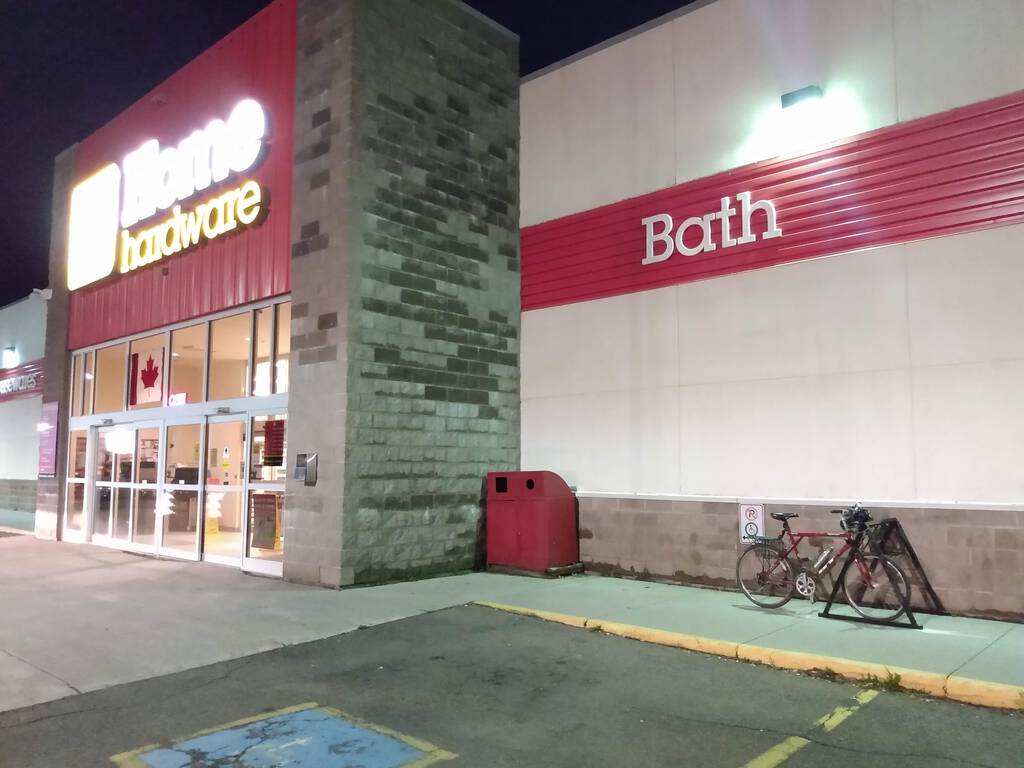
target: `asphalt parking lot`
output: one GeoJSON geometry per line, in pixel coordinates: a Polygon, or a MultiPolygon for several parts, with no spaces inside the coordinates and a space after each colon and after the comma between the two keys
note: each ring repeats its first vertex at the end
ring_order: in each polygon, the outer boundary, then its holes
{"type": "Polygon", "coordinates": [[[337,714],[350,737],[320,736],[330,761],[287,763],[350,766],[426,765],[424,753],[453,766],[734,766],[757,765],[816,766],[982,766],[1019,768],[1024,746],[1022,716],[895,693],[874,693],[855,686],[609,636],[475,607],[459,606],[334,637],[0,714],[0,765],[9,768],[112,765],[113,755],[134,755],[124,765],[237,766],[278,764],[255,748],[266,732],[250,725],[252,720],[285,719],[295,711],[337,714]],[[220,753],[193,737],[204,732],[225,733],[233,726],[247,746],[219,745],[220,753]],[[402,756],[397,743],[412,745],[402,756]]]}

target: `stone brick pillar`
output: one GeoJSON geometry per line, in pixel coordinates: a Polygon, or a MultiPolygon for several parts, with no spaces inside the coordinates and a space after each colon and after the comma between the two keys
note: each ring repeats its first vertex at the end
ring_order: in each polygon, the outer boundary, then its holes
{"type": "Polygon", "coordinates": [[[290,359],[289,426],[289,453],[317,453],[320,474],[315,488],[289,478],[286,490],[284,577],[290,580],[333,586],[342,585],[342,519],[345,473],[345,443],[347,408],[349,301],[351,258],[350,236],[351,200],[349,181],[351,142],[352,3],[302,0],[298,3],[292,270],[292,341],[290,359]]]}
{"type": "Polygon", "coordinates": [[[68,409],[70,377],[67,343],[69,294],[66,275],[67,230],[71,188],[74,183],[76,144],[63,151],[55,160],[54,182],[51,215],[51,239],[49,259],[49,286],[53,294],[48,302],[45,344],[45,377],[43,393],[43,403],[59,402],[59,421],[57,443],[57,476],[53,478],[39,477],[36,489],[35,535],[39,538],[56,539],[59,535],[61,518],[64,513],[64,489],[67,467],[66,459],[69,417],[68,409]]]}
{"type": "Polygon", "coordinates": [[[299,0],[293,267],[293,335],[289,453],[319,453],[320,480],[314,490],[289,481],[284,577],[314,583],[340,585],[452,571],[472,566],[480,535],[480,489],[486,471],[516,469],[519,459],[518,41],[515,36],[455,0],[350,0],[328,3],[299,0]]]}

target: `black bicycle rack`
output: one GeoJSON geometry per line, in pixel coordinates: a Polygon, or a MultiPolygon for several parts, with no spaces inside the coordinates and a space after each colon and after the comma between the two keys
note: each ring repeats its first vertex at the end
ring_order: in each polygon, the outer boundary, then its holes
{"type": "Polygon", "coordinates": [[[843,588],[846,574],[862,545],[866,544],[866,551],[877,556],[892,560],[903,570],[910,584],[918,587],[923,598],[929,605],[922,612],[938,614],[946,614],[945,608],[932,586],[901,524],[894,518],[887,518],[858,532],[834,584],[824,609],[817,615],[826,618],[893,627],[921,629],[911,605],[910,595],[902,593],[887,570],[883,568],[895,593],[900,596],[906,621],[879,619],[833,613],[832,608],[839,593],[843,588]]]}

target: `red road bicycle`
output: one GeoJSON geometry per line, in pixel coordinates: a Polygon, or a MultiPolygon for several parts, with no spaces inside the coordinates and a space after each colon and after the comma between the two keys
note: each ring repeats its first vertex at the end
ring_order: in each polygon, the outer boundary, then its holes
{"type": "MultiPolygon", "coordinates": [[[[833,514],[840,514],[841,533],[792,531],[788,520],[799,516],[795,513],[773,512],[771,517],[782,522],[782,530],[777,538],[758,537],[741,554],[737,562],[737,582],[744,595],[757,606],[769,609],[783,607],[797,592],[813,601],[823,578],[853,547],[858,533],[864,532],[871,517],[867,510],[857,504],[848,508],[831,510],[833,514]],[[841,546],[824,548],[813,561],[799,557],[799,544],[807,538],[820,539],[842,539],[841,546]],[[786,548],[785,537],[791,544],[786,548]]],[[[843,578],[843,589],[847,603],[860,616],[878,621],[894,621],[902,615],[910,595],[910,583],[897,564],[884,555],[866,554],[858,548],[843,578]]]]}

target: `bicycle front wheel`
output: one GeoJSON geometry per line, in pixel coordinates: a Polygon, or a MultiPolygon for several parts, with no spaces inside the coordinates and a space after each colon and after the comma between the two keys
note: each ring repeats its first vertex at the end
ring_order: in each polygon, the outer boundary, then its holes
{"type": "Polygon", "coordinates": [[[909,603],[910,593],[910,583],[895,562],[887,558],[870,555],[865,555],[855,559],[848,569],[844,578],[844,590],[848,604],[861,617],[877,621],[891,622],[899,618],[905,612],[904,599],[909,603]]]}
{"type": "Polygon", "coordinates": [[[790,564],[779,549],[766,544],[752,544],[739,557],[736,568],[738,585],[746,597],[757,606],[768,609],[779,608],[791,599],[795,590],[795,575],[790,564]]]}

